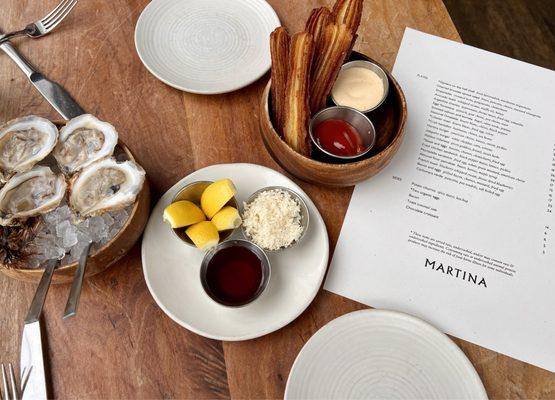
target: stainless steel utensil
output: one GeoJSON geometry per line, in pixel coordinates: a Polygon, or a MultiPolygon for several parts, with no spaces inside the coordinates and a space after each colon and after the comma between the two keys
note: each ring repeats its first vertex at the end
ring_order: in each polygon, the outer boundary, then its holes
{"type": "Polygon", "coordinates": [[[40,317],[46,296],[48,292],[53,274],[58,264],[57,260],[48,263],[37,288],[25,320],[25,325],[23,331],[21,349],[20,362],[21,368],[28,372],[29,388],[24,394],[24,398],[34,399],[35,398],[47,398],[46,378],[44,371],[44,364],[40,321],[40,317]]]}
{"type": "Polygon", "coordinates": [[[15,376],[12,364],[10,362],[9,367],[9,386],[8,383],[8,377],[6,371],[5,365],[1,363],[2,381],[2,398],[5,399],[14,399],[14,400],[18,398],[18,392],[15,381],[15,376]]]}
{"type": "Polygon", "coordinates": [[[51,260],[47,265],[44,271],[32,301],[26,317],[25,318],[25,322],[26,324],[35,322],[39,320],[47,293],[49,289],[52,277],[53,274],[58,264],[58,260],[53,261],[51,260]]]}
{"type": "Polygon", "coordinates": [[[66,305],[63,317],[65,319],[69,318],[76,315],[79,303],[83,280],[84,278],[86,267],[88,257],[92,243],[88,243],[88,244],[83,251],[80,256],[79,263],[78,267],[75,272],[69,296],[66,305]]]}
{"type": "Polygon", "coordinates": [[[16,64],[25,74],[35,87],[43,96],[56,110],[64,119],[68,120],[77,116],[85,113],[82,109],[65,90],[65,89],[58,84],[49,80],[43,75],[11,45],[10,41],[0,42],[0,49],[4,51],[16,64]]]}
{"type": "Polygon", "coordinates": [[[22,373],[22,380],[24,384],[22,386],[22,397],[24,400],[29,399],[47,399],[47,390],[42,340],[40,320],[30,323],[25,323],[22,338],[20,360],[20,368],[27,373],[26,378],[22,373]]]}
{"type": "Polygon", "coordinates": [[[24,29],[0,35],[0,43],[4,42],[12,38],[26,35],[32,38],[39,38],[49,33],[60,24],[76,5],[79,0],[62,0],[51,12],[41,19],[33,23],[27,25],[24,29]]]}
{"type": "Polygon", "coordinates": [[[10,362],[8,365],[9,381],[9,386],[8,383],[8,378],[5,365],[1,363],[2,384],[2,388],[0,391],[0,397],[4,400],[17,400],[21,398],[21,394],[24,392],[29,375],[29,370],[23,369],[21,376],[21,381],[19,387],[18,387],[13,366],[10,362]]]}

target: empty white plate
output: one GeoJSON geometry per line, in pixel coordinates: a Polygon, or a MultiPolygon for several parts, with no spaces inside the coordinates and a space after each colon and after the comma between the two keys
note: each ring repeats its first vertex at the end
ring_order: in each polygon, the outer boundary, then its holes
{"type": "MultiPolygon", "coordinates": [[[[315,205],[301,188],[288,178],[274,170],[254,164],[220,164],[201,169],[184,178],[162,196],[152,213],[143,236],[142,249],[143,271],[147,285],[154,299],[164,312],[180,325],[203,336],[215,339],[232,341],[251,339],[274,331],[286,325],[300,315],[312,301],[320,288],[327,267],[329,254],[328,237],[324,222],[315,205]],[[254,192],[267,186],[282,186],[291,189],[300,195],[307,204],[310,222],[306,234],[296,246],[286,250],[267,253],[271,266],[271,277],[267,288],[257,300],[241,308],[227,308],[212,301],[204,291],[200,279],[200,266],[205,252],[183,244],[172,232],[168,224],[163,222],[163,211],[182,187],[196,181],[213,181],[229,177],[238,189],[237,199],[240,205],[254,192]]],[[[241,236],[239,230],[235,236],[241,236]]]]}
{"type": "Polygon", "coordinates": [[[405,314],[382,310],[363,310],[344,315],[330,322],[318,331],[304,346],[294,363],[288,379],[285,395],[285,399],[487,399],[487,395],[480,379],[473,366],[463,353],[448,337],[426,322],[405,314]]]}
{"type": "Polygon", "coordinates": [[[233,91],[246,86],[255,81],[268,71],[271,65],[269,45],[269,35],[280,23],[278,16],[269,4],[263,0],[153,0],[146,7],[138,20],[135,33],[136,48],[140,58],[148,70],[159,79],[169,85],[181,90],[202,94],[215,94],[233,91]]]}

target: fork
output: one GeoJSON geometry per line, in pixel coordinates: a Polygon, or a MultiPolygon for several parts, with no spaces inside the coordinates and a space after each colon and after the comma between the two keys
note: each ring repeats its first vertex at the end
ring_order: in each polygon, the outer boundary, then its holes
{"type": "Polygon", "coordinates": [[[27,25],[23,30],[7,33],[0,36],[0,44],[14,37],[26,35],[32,38],[39,38],[51,32],[58,24],[62,22],[75,6],[79,0],[62,0],[51,12],[41,19],[33,23],[27,25]]]}
{"type": "Polygon", "coordinates": [[[23,392],[27,383],[30,373],[30,368],[28,372],[24,369],[21,374],[21,387],[18,389],[16,382],[15,374],[13,366],[10,362],[8,365],[9,381],[9,387],[8,384],[8,376],[5,365],[2,362],[1,366],[2,382],[2,389],[0,392],[2,400],[19,400],[21,395],[23,392]]]}

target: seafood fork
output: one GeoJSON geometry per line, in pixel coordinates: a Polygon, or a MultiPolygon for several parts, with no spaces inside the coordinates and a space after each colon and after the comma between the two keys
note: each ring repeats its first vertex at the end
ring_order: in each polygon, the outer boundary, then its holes
{"type": "Polygon", "coordinates": [[[21,398],[21,395],[24,391],[31,371],[24,368],[21,374],[21,381],[19,387],[16,383],[16,379],[14,370],[13,366],[10,362],[7,368],[5,366],[4,364],[1,364],[2,386],[0,393],[0,398],[3,400],[17,400],[21,398]],[[6,372],[6,368],[8,372],[6,372]]]}
{"type": "Polygon", "coordinates": [[[46,35],[58,26],[67,16],[75,6],[79,0],[62,0],[53,10],[44,17],[32,23],[27,25],[24,29],[4,34],[0,34],[0,44],[12,38],[26,35],[32,38],[38,38],[46,35]]]}

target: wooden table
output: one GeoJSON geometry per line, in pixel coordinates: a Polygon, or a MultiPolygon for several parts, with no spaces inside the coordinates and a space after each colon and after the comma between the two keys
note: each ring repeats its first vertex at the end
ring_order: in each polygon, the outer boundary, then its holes
{"type": "MultiPolygon", "coordinates": [[[[300,349],[316,330],[335,317],[364,306],[322,290],[308,310],[287,327],[259,339],[236,343],[224,343],[200,337],[178,326],[158,308],[146,287],[141,267],[140,246],[136,246],[124,259],[100,276],[92,278],[85,283],[78,317],[68,321],[61,320],[69,286],[52,287],[44,308],[54,397],[77,398],[282,398],[290,367],[300,349]]],[[[216,96],[200,96],[177,91],[159,82],[143,67],[135,51],[133,35],[136,20],[149,0],[85,0],[53,35],[35,41],[18,41],[20,50],[39,66],[43,73],[64,85],[87,111],[114,124],[147,171],[156,198],[181,178],[197,169],[214,163],[245,162],[261,164],[280,170],[264,149],[258,129],[258,100],[268,76],[239,92],[216,96]]],[[[441,0],[367,0],[357,48],[392,68],[405,26],[455,40],[460,38],[441,0]]],[[[555,375],[548,372],[460,340],[456,340],[475,366],[491,398],[555,397],[555,375]]],[[[0,277],[0,361],[17,360],[23,319],[36,286],[0,277]]],[[[28,114],[59,118],[7,57],[0,54],[0,121],[28,114]]],[[[327,225],[333,250],[351,194],[352,189],[327,189],[299,182],[318,206],[327,225]]],[[[5,30],[16,28],[45,14],[59,0],[37,1],[1,0],[0,27],[5,30]]],[[[292,31],[299,30],[313,7],[329,4],[332,0],[270,0],[284,24],[292,31]]]]}

